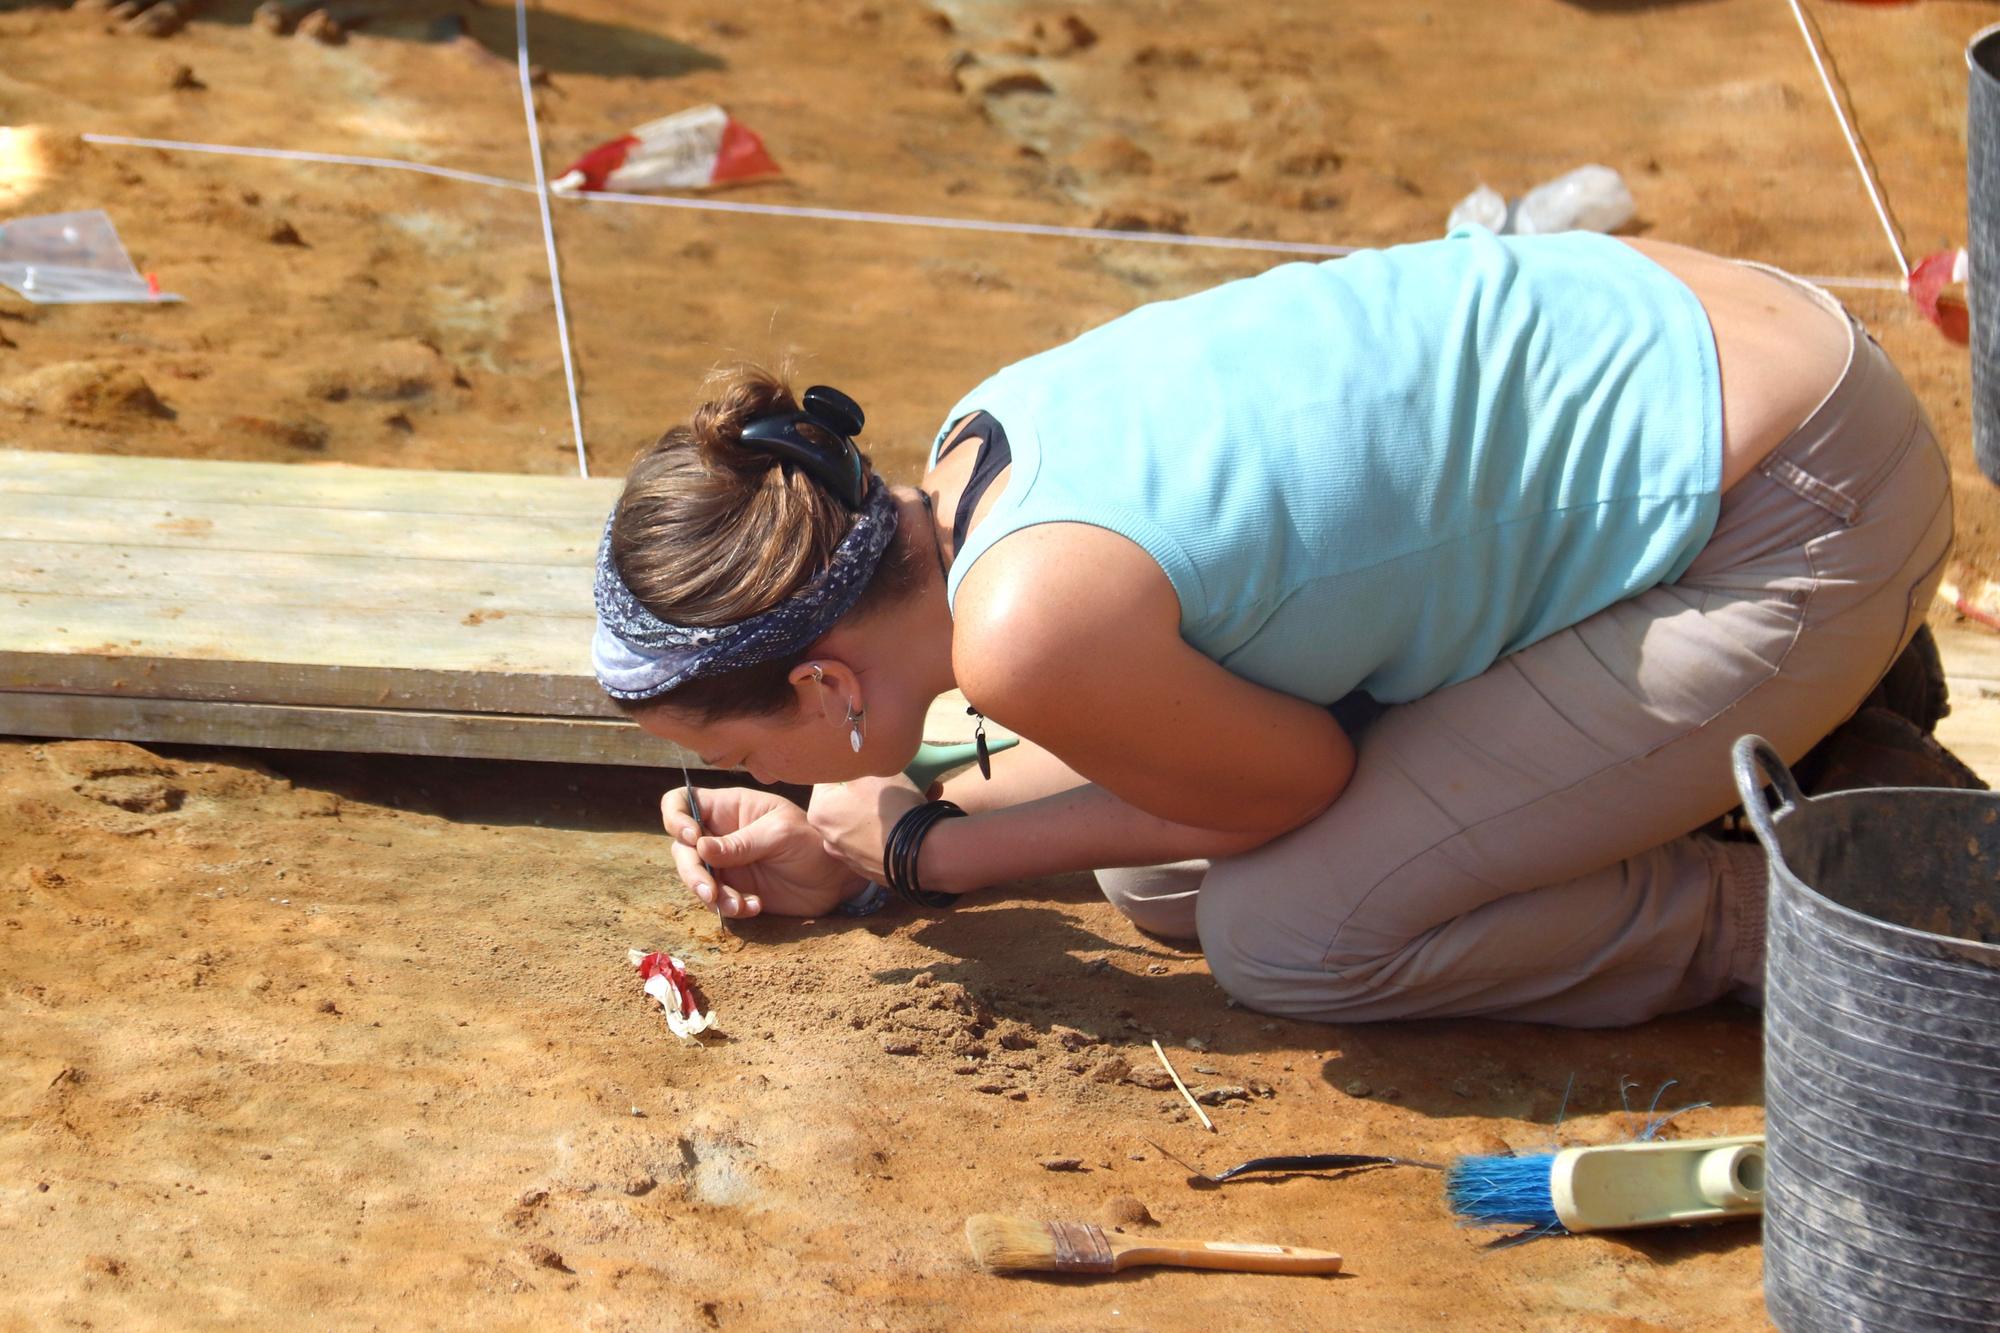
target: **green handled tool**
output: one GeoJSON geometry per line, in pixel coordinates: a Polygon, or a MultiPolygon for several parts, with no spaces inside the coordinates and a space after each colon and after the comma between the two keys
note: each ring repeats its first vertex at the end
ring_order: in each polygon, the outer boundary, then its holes
{"type": "MultiPolygon", "coordinates": [[[[932,784],[947,773],[978,761],[982,746],[980,742],[937,744],[927,742],[920,745],[917,754],[904,770],[905,775],[922,791],[927,792],[932,784]]],[[[1019,743],[1016,737],[1000,737],[984,744],[983,748],[989,753],[1005,750],[1019,743]]]]}

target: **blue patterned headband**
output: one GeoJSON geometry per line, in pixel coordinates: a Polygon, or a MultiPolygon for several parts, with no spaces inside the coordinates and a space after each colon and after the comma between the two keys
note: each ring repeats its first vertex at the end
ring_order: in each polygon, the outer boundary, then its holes
{"type": "Polygon", "coordinates": [[[653,700],[685,683],[768,662],[804,649],[825,634],[858,601],[897,528],[898,511],[894,499],[880,477],[872,477],[853,525],[834,551],[826,568],[802,589],[773,608],[736,623],[718,626],[682,626],[660,619],[642,605],[617,570],[611,551],[612,520],[607,520],[598,555],[594,587],[597,621],[592,643],[592,666],[603,689],[614,698],[629,701],[653,700]]]}

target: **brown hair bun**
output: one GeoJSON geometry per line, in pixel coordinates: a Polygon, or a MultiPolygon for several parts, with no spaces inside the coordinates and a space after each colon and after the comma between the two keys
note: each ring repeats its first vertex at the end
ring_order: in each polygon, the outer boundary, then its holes
{"type": "Polygon", "coordinates": [[[770,455],[741,446],[743,428],[759,418],[798,411],[799,405],[788,383],[780,376],[749,364],[716,369],[705,379],[702,389],[705,399],[694,411],[686,428],[705,465],[748,478],[782,470],[770,455]]]}
{"type": "MultiPolygon", "coordinates": [[[[691,626],[728,625],[773,608],[823,571],[854,518],[842,502],[798,469],[741,442],[743,428],[760,417],[799,410],[798,400],[781,374],[741,363],[713,371],[702,384],[703,400],[685,425],[673,427],[634,459],[611,523],[611,555],[618,572],[641,603],[660,619],[691,626]]],[[[697,709],[710,717],[743,712],[769,712],[789,702],[788,660],[684,685],[658,702],[697,709]]],[[[899,532],[850,617],[912,590],[907,535],[899,532]]]]}

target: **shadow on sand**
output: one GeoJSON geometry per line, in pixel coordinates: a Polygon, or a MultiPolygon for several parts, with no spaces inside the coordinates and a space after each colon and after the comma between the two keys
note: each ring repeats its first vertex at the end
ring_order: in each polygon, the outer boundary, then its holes
{"type": "MultiPolygon", "coordinates": [[[[528,14],[528,43],[533,64],[551,73],[650,78],[668,78],[725,67],[721,58],[692,45],[641,28],[602,22],[531,7],[528,14]]],[[[438,0],[391,3],[386,0],[336,0],[323,6],[345,29],[370,36],[433,44],[470,42],[511,65],[515,50],[515,16],[512,4],[438,0]]],[[[182,0],[182,9],[194,8],[194,23],[249,25],[258,7],[254,0],[222,0],[192,5],[182,0]]],[[[0,12],[73,9],[67,0],[0,0],[0,12]]],[[[114,27],[119,23],[93,6],[76,6],[72,17],[78,22],[98,21],[114,27]]],[[[315,6],[295,1],[286,7],[300,14],[315,6]]]]}

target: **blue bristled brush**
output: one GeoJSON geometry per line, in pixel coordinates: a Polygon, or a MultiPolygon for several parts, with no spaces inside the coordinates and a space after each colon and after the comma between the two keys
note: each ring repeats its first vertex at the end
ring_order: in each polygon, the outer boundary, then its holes
{"type": "Polygon", "coordinates": [[[1764,1136],[1759,1134],[1675,1142],[1645,1141],[1516,1156],[1469,1156],[1446,1169],[1446,1194],[1453,1213],[1470,1225],[1519,1228],[1529,1235],[1687,1224],[1761,1214],[1764,1184],[1764,1136]]]}
{"type": "Polygon", "coordinates": [[[1556,1153],[1537,1153],[1524,1155],[1471,1156],[1459,1159],[1447,1168],[1445,1185],[1448,1204],[1455,1215],[1470,1225],[1519,1227],[1534,1232],[1560,1230],[1562,1223],[1555,1210],[1550,1178],[1556,1153]]]}

